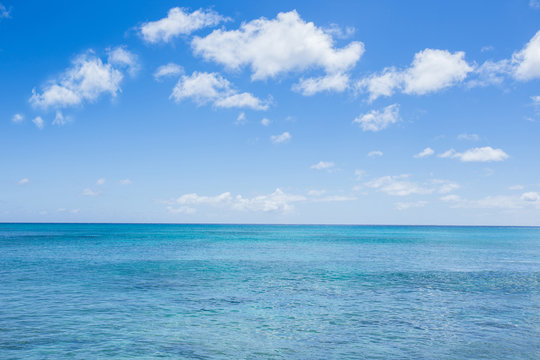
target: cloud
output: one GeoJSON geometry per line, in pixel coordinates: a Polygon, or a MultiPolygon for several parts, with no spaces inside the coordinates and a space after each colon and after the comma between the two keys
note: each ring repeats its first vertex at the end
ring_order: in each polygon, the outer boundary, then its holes
{"type": "Polygon", "coordinates": [[[184,8],[175,7],[170,9],[166,18],[151,22],[147,22],[140,26],[140,35],[145,42],[150,43],[157,43],[162,42],[167,43],[179,35],[188,35],[197,30],[207,27],[211,27],[228,20],[212,10],[199,9],[189,14],[184,8]]]}
{"type": "Polygon", "coordinates": [[[509,190],[523,190],[524,188],[524,186],[522,185],[513,185],[509,187],[509,190]]]}
{"type": "MultiPolygon", "coordinates": [[[[105,63],[91,51],[86,52],[88,53],[79,56],[73,61],[72,66],[65,70],[58,78],[51,81],[43,87],[41,92],[32,89],[32,96],[29,101],[34,106],[46,109],[50,107],[63,108],[79,105],[85,102],[92,102],[99,98],[100,95],[109,93],[113,98],[121,91],[120,86],[123,76],[121,69],[128,65],[117,59],[113,60],[114,56],[108,59],[114,63],[105,63]]],[[[110,50],[109,55],[119,51],[123,54],[130,54],[125,49],[116,48],[116,50],[110,50]]]]}
{"type": "Polygon", "coordinates": [[[376,132],[382,130],[386,128],[390,125],[398,122],[399,118],[399,105],[397,104],[386,106],[382,111],[378,110],[372,110],[368,113],[361,115],[354,120],[353,123],[359,123],[363,131],[371,131],[376,132]]]}
{"type": "Polygon", "coordinates": [[[169,202],[168,211],[178,213],[196,213],[197,207],[206,206],[229,209],[236,211],[264,212],[279,213],[287,213],[294,209],[295,203],[316,202],[338,202],[355,200],[357,197],[344,196],[338,195],[322,196],[325,192],[325,190],[308,192],[308,196],[284,193],[281,189],[277,188],[273,193],[251,197],[246,197],[242,195],[233,196],[229,191],[215,196],[211,196],[199,195],[195,193],[185,194],[169,202]]]}
{"type": "Polygon", "coordinates": [[[126,178],[127,179],[123,179],[118,182],[122,185],[128,185],[132,184],[132,181],[130,179],[126,178]]]}
{"type": "Polygon", "coordinates": [[[62,126],[66,124],[71,121],[71,119],[68,115],[68,117],[64,117],[63,113],[59,110],[57,110],[55,116],[55,117],[52,123],[54,125],[62,126]]]}
{"type": "Polygon", "coordinates": [[[529,2],[529,6],[534,9],[540,9],[540,0],[530,0],[529,2]]]}
{"type": "Polygon", "coordinates": [[[10,18],[10,10],[7,9],[4,5],[0,3],[0,20],[6,18],[10,18]]]}
{"type": "Polygon", "coordinates": [[[435,179],[422,183],[413,182],[409,180],[409,175],[405,174],[394,176],[385,176],[373,179],[363,184],[366,186],[393,196],[406,196],[416,194],[430,194],[435,192],[443,194],[448,193],[459,188],[459,185],[453,182],[447,180],[435,179]]]}
{"type": "Polygon", "coordinates": [[[450,204],[454,208],[470,208],[493,209],[520,209],[529,206],[535,206],[538,208],[540,205],[538,193],[530,192],[532,193],[525,193],[520,196],[513,195],[511,196],[501,195],[487,196],[483,198],[474,200],[466,199],[456,195],[449,195],[441,197],[441,200],[450,204]]]}
{"type": "Polygon", "coordinates": [[[31,181],[27,178],[24,178],[20,179],[17,183],[20,185],[25,185],[29,183],[31,181]]]}
{"type": "Polygon", "coordinates": [[[175,204],[182,205],[181,207],[201,205],[208,205],[216,207],[225,207],[233,210],[263,212],[286,212],[293,209],[293,203],[306,200],[305,196],[297,195],[287,194],[278,188],[273,193],[266,195],[261,195],[250,198],[245,197],[241,195],[232,196],[230,192],[226,192],[216,196],[202,196],[195,193],[187,194],[181,196],[174,201],[175,204]]]}
{"type": "Polygon", "coordinates": [[[264,126],[269,126],[271,122],[271,120],[267,118],[263,118],[261,121],[261,124],[264,126]]]}
{"type": "Polygon", "coordinates": [[[39,130],[40,128],[40,130],[44,128],[44,121],[41,116],[36,116],[32,121],[39,130]]]}
{"type": "Polygon", "coordinates": [[[413,156],[416,158],[421,158],[428,157],[434,154],[434,150],[429,147],[427,147],[419,153],[413,156]]]}
{"type": "Polygon", "coordinates": [[[472,134],[462,133],[464,134],[459,134],[457,137],[458,140],[478,141],[479,140],[479,136],[476,134],[472,134]]]}
{"type": "Polygon", "coordinates": [[[348,74],[338,73],[325,76],[317,77],[313,77],[305,79],[301,79],[297,84],[293,85],[293,90],[302,94],[306,96],[310,96],[320,92],[326,91],[331,92],[342,92],[348,88],[350,79],[348,74]]]}
{"type": "Polygon", "coordinates": [[[418,201],[414,202],[397,202],[394,204],[397,210],[401,210],[399,211],[406,210],[412,208],[417,208],[424,207],[427,203],[427,201],[418,201]]]}
{"type": "Polygon", "coordinates": [[[502,149],[494,149],[488,146],[486,147],[482,147],[469,149],[462,153],[458,153],[453,148],[439,155],[439,157],[444,158],[457,158],[463,162],[497,162],[505,160],[509,157],[502,149]]]}
{"type": "Polygon", "coordinates": [[[160,80],[165,77],[174,77],[178,75],[183,74],[184,70],[180,65],[171,62],[165,65],[163,65],[157,68],[153,75],[156,80],[160,80]]]}
{"type": "Polygon", "coordinates": [[[540,31],[538,31],[522,50],[513,54],[512,57],[512,63],[514,67],[513,73],[515,78],[519,80],[526,81],[540,77],[540,31]]]}
{"type": "Polygon", "coordinates": [[[465,53],[460,51],[452,53],[446,50],[430,49],[426,49],[415,54],[414,59],[410,67],[403,70],[398,70],[393,67],[385,68],[381,73],[372,75],[360,80],[356,85],[359,90],[368,92],[370,102],[381,96],[390,96],[399,91],[406,94],[423,95],[428,93],[435,92],[462,82],[473,69],[464,59],[465,53]]]}
{"type": "Polygon", "coordinates": [[[101,178],[97,180],[96,183],[96,184],[100,186],[105,184],[106,183],[106,179],[105,178],[101,178]]]}
{"type": "Polygon", "coordinates": [[[537,192],[526,192],[521,195],[520,199],[524,201],[531,202],[540,202],[540,194],[537,192]]]}
{"type": "Polygon", "coordinates": [[[236,30],[215,30],[210,34],[204,37],[195,37],[191,43],[195,54],[200,55],[205,59],[219,63],[230,69],[239,69],[246,66],[250,67],[252,80],[261,80],[275,77],[281,74],[309,70],[318,68],[324,70],[326,77],[308,79],[301,82],[294,88],[301,92],[309,95],[324,90],[342,91],[346,77],[345,73],[355,65],[365,51],[363,43],[356,41],[350,42],[345,48],[335,48],[332,34],[316,26],[311,22],[306,22],[300,18],[299,14],[294,11],[279,13],[275,19],[260,18],[243,24],[236,30]]]}
{"type": "Polygon", "coordinates": [[[413,194],[429,194],[433,192],[433,190],[422,186],[416,183],[407,180],[409,176],[407,175],[400,175],[396,176],[385,176],[378,178],[373,179],[365,183],[367,187],[376,189],[385,193],[389,195],[398,196],[405,196],[413,194]]]}
{"type": "Polygon", "coordinates": [[[123,47],[119,46],[108,50],[108,64],[122,68],[127,68],[130,75],[133,76],[136,74],[140,67],[138,61],[138,57],[134,54],[128,51],[123,47]]]}
{"type": "Polygon", "coordinates": [[[321,161],[316,164],[313,165],[309,168],[317,170],[329,170],[333,168],[334,168],[335,164],[333,162],[325,161],[321,161]]]}
{"type": "Polygon", "coordinates": [[[366,155],[369,157],[379,157],[383,156],[383,152],[378,150],[373,150],[375,151],[371,151],[366,155]]]}
{"type": "Polygon", "coordinates": [[[247,123],[247,119],[245,113],[243,112],[241,112],[238,116],[234,124],[237,125],[243,125],[247,123]]]}
{"type": "Polygon", "coordinates": [[[81,195],[90,197],[94,197],[99,195],[102,193],[99,191],[95,191],[89,188],[85,188],[82,192],[81,195]]]}
{"type": "Polygon", "coordinates": [[[216,73],[196,72],[189,76],[183,75],[174,88],[170,98],[177,102],[190,98],[200,105],[211,103],[216,107],[225,108],[250,108],[256,110],[266,110],[269,106],[268,102],[265,102],[246,92],[240,93],[232,87],[231,83],[220,75],[216,73]]]}
{"type": "Polygon", "coordinates": [[[278,135],[274,135],[270,137],[271,141],[275,144],[284,143],[290,141],[290,140],[292,137],[289,132],[283,132],[283,133],[278,135]]]}
{"type": "Polygon", "coordinates": [[[24,120],[24,116],[22,114],[18,113],[17,113],[13,115],[12,120],[13,123],[20,123],[24,120]]]}

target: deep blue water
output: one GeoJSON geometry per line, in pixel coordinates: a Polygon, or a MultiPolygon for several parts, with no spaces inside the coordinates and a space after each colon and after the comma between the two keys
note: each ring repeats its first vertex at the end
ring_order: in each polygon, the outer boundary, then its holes
{"type": "Polygon", "coordinates": [[[540,359],[540,228],[351,226],[182,225],[25,224],[0,224],[0,359],[126,358],[221,359],[540,359]]]}

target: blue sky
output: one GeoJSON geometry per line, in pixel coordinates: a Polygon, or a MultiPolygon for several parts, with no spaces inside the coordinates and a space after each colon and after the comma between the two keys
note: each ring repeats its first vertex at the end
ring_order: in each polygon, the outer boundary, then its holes
{"type": "Polygon", "coordinates": [[[447,224],[540,225],[540,1],[443,1],[230,2],[142,2],[53,2],[1,0],[0,11],[0,221],[330,223],[373,224],[447,224]]]}

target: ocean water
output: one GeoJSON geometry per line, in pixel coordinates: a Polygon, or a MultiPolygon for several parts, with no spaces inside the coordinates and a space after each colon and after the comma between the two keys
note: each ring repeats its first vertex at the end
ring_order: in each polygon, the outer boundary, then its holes
{"type": "Polygon", "coordinates": [[[324,226],[204,225],[19,224],[0,224],[0,359],[147,359],[160,358],[183,359],[540,359],[540,228],[476,227],[324,226]]]}

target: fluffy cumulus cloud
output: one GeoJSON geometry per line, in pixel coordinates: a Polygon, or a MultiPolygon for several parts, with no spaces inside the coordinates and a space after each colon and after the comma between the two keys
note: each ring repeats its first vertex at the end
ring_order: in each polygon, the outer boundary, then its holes
{"type": "Polygon", "coordinates": [[[157,68],[153,75],[156,80],[159,80],[166,77],[174,77],[179,75],[183,73],[184,72],[183,68],[179,65],[171,62],[165,65],[163,65],[157,68]]]}
{"type": "Polygon", "coordinates": [[[272,135],[270,138],[271,142],[275,144],[285,143],[291,140],[292,137],[290,133],[288,132],[283,132],[282,134],[276,135],[272,135]]]}
{"type": "Polygon", "coordinates": [[[537,78],[540,78],[540,31],[538,31],[522,50],[513,54],[512,59],[514,66],[513,72],[516,79],[525,81],[537,78]]]}
{"type": "Polygon", "coordinates": [[[233,196],[229,191],[218,195],[212,196],[199,195],[195,193],[185,194],[173,200],[168,202],[167,210],[172,213],[176,213],[191,214],[197,212],[197,208],[207,206],[211,207],[224,208],[237,211],[286,213],[294,209],[294,205],[298,203],[315,202],[334,202],[351,201],[357,198],[353,196],[333,195],[323,196],[326,191],[309,191],[307,195],[291,194],[285,192],[278,188],[273,193],[249,197],[240,195],[233,196]]]}
{"type": "Polygon", "coordinates": [[[147,22],[140,26],[140,34],[143,40],[148,43],[158,43],[162,42],[166,43],[180,35],[187,35],[202,28],[214,26],[227,19],[213,11],[200,9],[190,13],[185,9],[176,7],[170,9],[166,17],[156,21],[147,22]]]}
{"type": "Polygon", "coordinates": [[[273,192],[269,194],[252,197],[245,197],[241,195],[233,196],[229,191],[216,196],[203,196],[195,193],[187,194],[181,196],[172,202],[171,206],[167,207],[170,212],[193,213],[196,211],[196,206],[203,205],[228,208],[233,210],[244,211],[267,212],[287,212],[294,208],[293,204],[297,202],[306,200],[305,196],[299,195],[287,194],[278,188],[273,192]]]}
{"type": "Polygon", "coordinates": [[[414,59],[410,67],[400,70],[393,67],[384,69],[381,73],[372,75],[360,80],[357,84],[358,89],[369,93],[369,100],[372,101],[381,96],[390,96],[399,91],[408,94],[422,95],[440,90],[455,85],[464,80],[474,67],[465,61],[465,53],[460,51],[452,53],[446,50],[430,49],[426,49],[415,54],[414,59]]]}
{"type": "Polygon", "coordinates": [[[413,156],[416,158],[421,158],[428,157],[434,154],[434,150],[428,147],[427,147],[419,153],[413,156]]]}
{"type": "Polygon", "coordinates": [[[320,170],[331,170],[335,166],[334,162],[326,161],[321,161],[311,166],[311,169],[320,170]]]}
{"type": "Polygon", "coordinates": [[[310,96],[320,92],[326,91],[329,92],[333,91],[338,92],[342,92],[348,88],[350,79],[348,74],[340,73],[317,77],[313,77],[305,79],[301,79],[298,84],[293,85],[293,90],[301,93],[306,96],[310,96]]]}
{"type": "Polygon", "coordinates": [[[355,40],[342,48],[336,48],[332,33],[303,20],[296,11],[278,13],[275,19],[261,18],[242,24],[239,29],[230,31],[219,29],[204,37],[195,37],[192,42],[194,52],[206,59],[222,64],[231,69],[238,69],[245,66],[250,66],[253,80],[260,80],[274,77],[292,71],[302,71],[319,68],[325,72],[325,76],[304,79],[293,88],[307,95],[311,95],[321,91],[343,91],[348,85],[349,79],[346,73],[357,63],[364,51],[364,44],[355,40]]]}
{"type": "Polygon", "coordinates": [[[376,132],[382,130],[395,123],[399,120],[399,104],[394,104],[386,107],[382,110],[373,110],[356,118],[353,122],[359,124],[363,131],[371,131],[376,132]]]}
{"type": "Polygon", "coordinates": [[[108,94],[114,97],[121,91],[120,84],[124,76],[123,70],[133,71],[136,66],[134,62],[136,57],[123,48],[109,50],[108,62],[104,62],[91,51],[79,56],[73,61],[72,65],[59,76],[44,86],[41,91],[32,90],[33,96],[29,99],[32,105],[45,109],[52,107],[55,108],[63,108],[80,105],[86,102],[90,102],[94,101],[103,94],[108,94]]]}
{"type": "Polygon", "coordinates": [[[498,162],[506,160],[509,156],[501,149],[495,149],[489,146],[484,147],[473,148],[461,153],[457,152],[453,149],[451,149],[439,155],[439,157],[444,158],[456,158],[463,162],[498,162]]]}
{"type": "Polygon", "coordinates": [[[234,89],[229,81],[217,73],[195,72],[191,75],[183,75],[174,88],[170,98],[177,102],[190,98],[200,105],[210,103],[219,108],[250,108],[256,110],[266,110],[269,106],[268,101],[264,101],[247,92],[241,93],[234,89]]]}
{"type": "Polygon", "coordinates": [[[435,193],[446,194],[454,190],[459,188],[459,185],[453,182],[447,180],[435,179],[421,183],[415,182],[409,179],[409,175],[405,174],[392,176],[385,176],[373,179],[364,183],[365,186],[385,193],[394,196],[405,196],[417,194],[430,194],[435,193]]]}
{"type": "Polygon", "coordinates": [[[520,199],[524,201],[531,202],[540,202],[540,194],[537,192],[526,192],[521,195],[520,199]]]}

